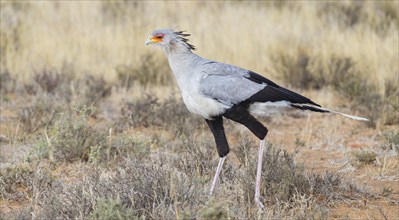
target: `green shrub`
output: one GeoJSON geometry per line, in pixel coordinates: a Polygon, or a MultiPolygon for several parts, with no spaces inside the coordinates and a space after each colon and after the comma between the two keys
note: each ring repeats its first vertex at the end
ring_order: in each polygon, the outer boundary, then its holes
{"type": "Polygon", "coordinates": [[[149,150],[152,144],[153,140],[149,138],[136,135],[128,135],[121,133],[112,133],[112,129],[106,125],[99,126],[89,124],[89,120],[96,110],[92,107],[84,107],[70,112],[61,112],[56,114],[49,125],[39,134],[39,140],[35,142],[34,146],[31,151],[29,159],[32,160],[36,158],[48,158],[56,161],[65,161],[69,162],[78,161],[91,162],[98,164],[112,162],[116,160],[121,160],[127,157],[133,157],[142,159],[149,154],[149,150]]]}
{"type": "Polygon", "coordinates": [[[124,207],[119,198],[115,199],[98,198],[97,203],[94,207],[94,209],[92,213],[89,218],[90,219],[96,219],[100,220],[104,219],[117,220],[126,220],[135,219],[132,210],[126,207],[124,207]]]}
{"type": "Polygon", "coordinates": [[[214,202],[209,202],[207,205],[198,212],[199,219],[217,220],[222,219],[229,219],[229,216],[227,212],[228,211],[228,207],[227,204],[218,204],[214,202]]]}
{"type": "Polygon", "coordinates": [[[38,146],[43,146],[43,142],[47,145],[47,149],[49,157],[54,157],[55,160],[66,161],[74,161],[78,160],[83,161],[88,161],[91,149],[100,146],[104,146],[106,143],[106,131],[97,130],[88,125],[88,118],[90,117],[94,110],[93,108],[83,108],[74,112],[58,114],[56,119],[52,126],[48,127],[44,136],[38,146]]]}
{"type": "Polygon", "coordinates": [[[369,164],[374,162],[377,158],[377,154],[375,152],[367,151],[356,151],[358,152],[353,152],[353,154],[358,162],[362,164],[369,164]]]}

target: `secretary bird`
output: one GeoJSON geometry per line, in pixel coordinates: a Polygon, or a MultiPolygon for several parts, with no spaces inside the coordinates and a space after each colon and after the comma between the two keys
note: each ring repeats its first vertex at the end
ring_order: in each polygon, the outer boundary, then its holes
{"type": "Polygon", "coordinates": [[[268,79],[254,72],[242,68],[227,64],[210,60],[199,56],[193,53],[195,47],[189,43],[187,37],[191,35],[180,31],[175,31],[172,29],[161,29],[153,31],[149,38],[145,41],[145,45],[152,44],[160,46],[166,55],[171,69],[174,74],[181,92],[184,103],[190,112],[202,116],[205,120],[213,134],[220,159],[218,165],[211,187],[209,195],[212,195],[220,174],[224,162],[229,151],[229,146],[226,137],[223,125],[223,117],[230,119],[245,126],[260,140],[256,178],[255,195],[255,202],[259,208],[263,209],[264,206],[260,200],[260,188],[262,161],[265,144],[265,139],[268,129],[254,117],[250,114],[260,107],[267,108],[267,106],[278,106],[303,110],[308,110],[316,112],[338,114],[356,120],[368,121],[368,119],[360,117],[349,115],[339,112],[323,108],[308,98],[280,86],[268,79]]]}

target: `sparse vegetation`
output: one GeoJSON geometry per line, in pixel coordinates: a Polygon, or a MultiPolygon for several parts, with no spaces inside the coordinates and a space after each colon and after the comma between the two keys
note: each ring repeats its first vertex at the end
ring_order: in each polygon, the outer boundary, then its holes
{"type": "Polygon", "coordinates": [[[397,185],[385,185],[397,180],[399,143],[398,138],[399,107],[398,96],[398,3],[394,1],[295,2],[157,2],[105,1],[81,2],[34,2],[0,1],[0,219],[266,219],[316,219],[350,217],[348,213],[330,215],[337,206],[369,211],[369,204],[390,201],[383,211],[379,210],[375,218],[395,216],[397,208],[397,185]],[[171,22],[191,33],[190,42],[197,46],[199,55],[245,67],[265,75],[280,84],[314,94],[314,101],[337,110],[341,108],[370,119],[369,127],[347,120],[316,114],[312,118],[286,116],[284,122],[269,116],[266,124],[270,129],[263,167],[261,199],[267,208],[260,212],[253,201],[257,146],[247,131],[226,120],[226,129],[231,149],[214,196],[208,197],[208,189],[214,174],[218,159],[214,142],[202,118],[189,113],[179,97],[170,88],[174,83],[166,58],[142,45],[147,33],[158,27],[169,27],[171,22]],[[374,181],[383,180],[376,192],[357,183],[361,177],[340,162],[349,160],[359,170],[368,169],[374,181]],[[311,156],[308,152],[314,150],[319,154],[331,154],[334,159],[328,159],[325,155],[311,156]],[[178,15],[171,13],[171,9],[181,11],[178,15]],[[333,93],[337,98],[332,100],[328,93],[333,93]],[[259,29],[247,24],[260,24],[259,29]],[[356,139],[364,142],[350,142],[356,139]]]}
{"type": "Polygon", "coordinates": [[[182,134],[186,135],[192,131],[192,126],[196,127],[204,121],[200,117],[193,115],[189,112],[181,101],[178,101],[174,94],[170,95],[167,99],[162,102],[160,102],[156,96],[147,94],[133,102],[127,102],[123,104],[121,111],[122,116],[119,121],[119,126],[146,127],[152,126],[161,127],[173,131],[173,133],[182,134]]]}
{"type": "Polygon", "coordinates": [[[399,153],[399,131],[390,131],[383,134],[385,140],[384,141],[383,145],[383,149],[392,150],[394,150],[399,153]]]}
{"type": "Polygon", "coordinates": [[[44,136],[38,146],[45,146],[46,150],[40,154],[46,157],[52,157],[58,161],[69,161],[69,162],[77,160],[85,161],[89,160],[89,156],[92,149],[103,148],[106,144],[107,133],[99,131],[89,126],[87,122],[93,111],[93,109],[88,108],[84,108],[75,112],[71,112],[70,115],[62,113],[58,116],[53,125],[44,130],[44,136]],[[52,153],[52,156],[48,155],[52,153]]]}
{"type": "Polygon", "coordinates": [[[1,170],[0,185],[1,191],[0,189],[0,194],[2,199],[7,199],[17,201],[23,201],[29,199],[29,189],[32,185],[33,176],[33,172],[31,168],[30,168],[25,165],[18,165],[18,166],[6,168],[1,170]]]}
{"type": "MultiPolygon", "coordinates": [[[[45,168],[45,164],[33,168],[29,171],[24,171],[18,168],[7,169],[2,179],[2,195],[11,198],[18,195],[18,191],[21,186],[26,187],[27,192],[25,196],[33,200],[39,207],[31,207],[34,215],[44,219],[81,217],[97,219],[101,216],[112,216],[118,219],[148,217],[152,219],[165,218],[174,218],[181,213],[192,218],[207,218],[216,219],[229,216],[235,218],[254,218],[257,214],[250,209],[253,205],[253,182],[254,176],[252,170],[256,165],[254,143],[244,139],[239,148],[252,147],[242,155],[246,158],[246,166],[227,165],[221,180],[221,193],[232,187],[233,194],[222,197],[216,197],[208,204],[207,185],[211,179],[214,171],[214,165],[217,158],[211,157],[209,139],[193,138],[199,150],[190,153],[182,150],[183,155],[157,152],[143,160],[142,154],[133,154],[121,160],[116,164],[102,168],[96,168],[87,163],[76,172],[86,174],[70,183],[65,177],[50,174],[45,168]],[[15,182],[14,178],[18,178],[17,185],[8,183],[15,182]]],[[[354,186],[345,185],[339,177],[333,174],[319,175],[308,175],[293,162],[293,158],[288,153],[269,146],[264,167],[265,172],[263,178],[262,193],[264,201],[271,210],[261,215],[265,217],[291,218],[325,214],[316,202],[316,198],[323,200],[324,205],[341,200],[350,201],[345,198],[345,193],[350,193],[354,196],[366,196],[366,194],[354,186]]],[[[176,142],[176,148],[187,148],[187,141],[176,142]]]]}
{"type": "Polygon", "coordinates": [[[375,160],[376,162],[377,154],[375,152],[367,151],[363,150],[365,151],[359,151],[353,152],[353,154],[358,162],[361,164],[369,164],[374,162],[375,160]]]}

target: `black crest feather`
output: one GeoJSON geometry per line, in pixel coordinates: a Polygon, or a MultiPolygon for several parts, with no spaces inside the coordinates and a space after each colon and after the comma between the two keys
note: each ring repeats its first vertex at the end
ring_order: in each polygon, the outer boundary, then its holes
{"type": "Polygon", "coordinates": [[[186,38],[184,38],[189,36],[192,34],[184,33],[186,31],[177,31],[173,33],[178,36],[182,42],[184,42],[190,50],[196,50],[195,46],[187,42],[190,40],[186,38]]]}

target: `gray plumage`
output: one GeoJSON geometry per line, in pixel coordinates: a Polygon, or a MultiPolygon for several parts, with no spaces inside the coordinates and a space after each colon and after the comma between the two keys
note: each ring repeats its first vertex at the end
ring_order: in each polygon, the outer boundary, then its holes
{"type": "Polygon", "coordinates": [[[246,100],[264,88],[264,87],[268,85],[264,83],[260,84],[256,83],[248,79],[249,75],[247,70],[229,65],[221,63],[214,63],[202,66],[201,71],[204,75],[202,79],[200,80],[199,91],[204,94],[204,95],[217,100],[222,103],[231,107],[236,104],[238,104],[246,100]],[[244,88],[246,89],[239,89],[244,88]]]}
{"type": "MultiPolygon", "coordinates": [[[[357,120],[368,120],[364,118],[348,115],[323,108],[319,105],[309,99],[282,87],[262,76],[251,71],[231,65],[206,59],[193,53],[196,47],[189,43],[186,37],[191,36],[181,31],[175,31],[171,29],[161,29],[154,31],[149,39],[147,39],[146,44],[154,44],[160,46],[163,50],[168,59],[171,69],[175,76],[182,94],[183,100],[190,112],[198,114],[207,119],[211,119],[216,116],[222,115],[225,111],[234,106],[244,103],[250,107],[249,105],[259,103],[266,103],[266,105],[259,105],[264,107],[273,106],[277,106],[337,114],[357,120]]],[[[253,109],[249,107],[249,112],[253,109]]]]}

